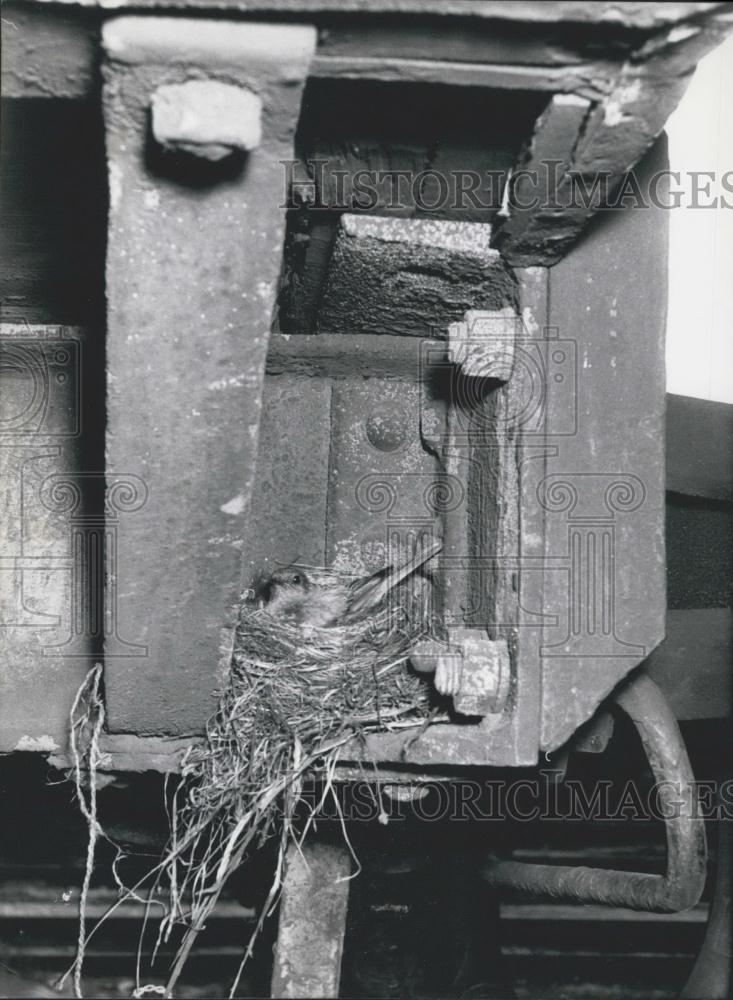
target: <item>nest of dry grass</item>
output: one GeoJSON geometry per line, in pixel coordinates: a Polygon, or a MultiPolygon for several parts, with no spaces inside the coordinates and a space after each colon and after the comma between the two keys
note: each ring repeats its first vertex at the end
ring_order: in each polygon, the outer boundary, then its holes
{"type": "MultiPolygon", "coordinates": [[[[276,837],[278,848],[271,889],[230,991],[233,996],[261,926],[278,901],[286,849],[291,838],[301,843],[329,794],[340,809],[333,783],[336,767],[346,745],[368,733],[427,725],[434,717],[426,683],[408,669],[407,662],[415,643],[431,633],[425,590],[406,580],[392,590],[381,606],[346,624],[322,627],[287,624],[253,602],[242,604],[230,668],[216,712],[208,724],[204,741],[189,748],[182,763],[181,779],[169,800],[170,842],[161,862],[131,889],[120,885],[120,898],[112,909],[131,897],[137,899],[147,883],[149,902],[161,903],[161,889],[170,899],[159,925],[153,960],[160,943],[180,934],[180,943],[164,992],[170,997],[188,956],[228,880],[249,853],[276,837]],[[313,777],[320,779],[320,801],[302,796],[306,784],[313,777]]],[[[94,795],[87,809],[80,768],[88,769],[92,789],[104,708],[100,693],[101,667],[97,665],[81,688],[71,715],[72,735],[89,730],[93,738],[75,752],[77,790],[89,827],[90,841],[86,885],[94,863],[94,843],[99,833],[94,795]]],[[[83,893],[78,951],[74,969],[76,993],[81,997],[81,969],[86,943],[105,918],[85,934],[83,893]]],[[[138,985],[137,995],[162,988],[138,985]]],[[[146,929],[147,919],[142,926],[140,950],[146,929]]],[[[348,844],[346,823],[341,825],[348,844]]]]}
{"type": "Polygon", "coordinates": [[[198,933],[211,912],[227,880],[251,849],[259,847],[270,837],[278,837],[280,846],[270,894],[242,963],[249,958],[257,932],[278,899],[285,850],[290,838],[304,838],[318,808],[311,805],[306,821],[296,828],[295,818],[306,779],[314,775],[323,778],[323,798],[333,793],[334,770],[345,745],[365,733],[414,726],[429,717],[427,685],[406,667],[411,650],[430,631],[422,602],[408,583],[392,591],[384,605],[354,623],[324,627],[293,625],[272,617],[265,608],[243,604],[229,674],[215,715],[208,724],[205,743],[192,748],[184,759],[181,784],[175,796],[171,815],[172,839],[166,864],[171,888],[171,904],[164,933],[176,922],[187,927],[167,988],[172,989],[198,933]]]}

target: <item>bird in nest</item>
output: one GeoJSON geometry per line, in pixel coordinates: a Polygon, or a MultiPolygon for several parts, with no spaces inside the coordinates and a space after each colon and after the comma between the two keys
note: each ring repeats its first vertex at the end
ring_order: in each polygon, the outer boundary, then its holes
{"type": "Polygon", "coordinates": [[[292,624],[322,627],[347,624],[364,617],[377,609],[392,589],[434,557],[442,548],[441,540],[434,540],[430,543],[416,546],[415,552],[404,564],[387,567],[365,577],[350,581],[331,573],[304,569],[294,565],[274,572],[265,582],[262,591],[266,610],[270,615],[292,624]]]}

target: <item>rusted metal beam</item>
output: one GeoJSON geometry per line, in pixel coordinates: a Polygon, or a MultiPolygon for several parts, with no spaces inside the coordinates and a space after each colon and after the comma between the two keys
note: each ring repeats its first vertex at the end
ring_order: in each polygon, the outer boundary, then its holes
{"type": "Polygon", "coordinates": [[[288,850],[280,908],[278,939],[276,944],[271,993],[272,998],[334,998],[338,996],[351,870],[351,858],[346,846],[321,843],[310,840],[299,846],[294,844],[288,850]]]}
{"type": "MultiPolygon", "coordinates": [[[[599,100],[609,91],[622,59],[669,28],[711,17],[725,17],[727,4],[594,4],[590,3],[484,4],[470,0],[422,2],[417,9],[413,2],[362,0],[341,3],[337,0],[273,0],[259,3],[245,0],[158,0],[152,9],[187,8],[249,16],[269,11],[309,15],[323,32],[310,71],[310,76],[404,82],[414,81],[562,93],[571,92],[599,100]],[[606,59],[588,59],[588,48],[597,49],[604,32],[613,32],[614,52],[606,59]],[[346,24],[338,15],[350,13],[363,15],[346,24]],[[564,22],[574,27],[565,39],[558,30],[564,22]],[[408,24],[389,15],[412,14],[408,24]],[[434,40],[440,35],[439,51],[434,40]]],[[[109,5],[92,0],[59,8],[45,3],[18,0],[5,4],[3,79],[4,97],[84,97],[95,92],[98,34],[109,5]]],[[[151,12],[143,3],[121,0],[114,6],[127,11],[151,12]]]]}
{"type": "MultiPolygon", "coordinates": [[[[535,503],[544,513],[542,565],[543,578],[542,617],[542,708],[541,749],[551,751],[564,743],[620,681],[663,640],[666,603],[664,458],[666,261],[668,213],[663,210],[626,208],[612,213],[549,272],[549,325],[557,341],[548,341],[546,389],[546,474],[535,490],[535,503]]],[[[660,142],[639,169],[640,184],[667,165],[665,143],[660,142]]]]}
{"type": "Polygon", "coordinates": [[[590,215],[590,211],[582,213],[582,219],[577,222],[572,218],[572,209],[559,201],[571,186],[566,174],[573,166],[573,154],[585,126],[591,104],[588,99],[572,94],[555,94],[536,122],[534,133],[517,162],[508,186],[509,207],[505,217],[500,217],[491,241],[513,265],[520,266],[548,265],[559,259],[575,239],[580,227],[590,215]]]}
{"type": "Polygon", "coordinates": [[[614,196],[662,130],[687,87],[698,61],[724,39],[733,26],[731,10],[723,9],[674,26],[645,41],[629,59],[619,64],[616,72],[597,81],[603,96],[594,100],[577,89],[570,95],[556,95],[538,119],[534,134],[520,156],[510,189],[506,215],[491,240],[507,261],[519,266],[553,265],[561,259],[599,209],[613,204],[614,196]]]}
{"type": "MultiPolygon", "coordinates": [[[[340,22],[330,25],[327,12],[319,12],[323,38],[309,69],[309,77],[325,79],[350,79],[434,83],[468,87],[488,87],[506,90],[536,90],[548,93],[579,92],[598,97],[603,93],[603,80],[613,78],[614,62],[590,61],[569,50],[557,50],[557,42],[545,42],[542,32],[537,40],[515,39],[511,32],[507,42],[495,26],[485,33],[478,32],[471,21],[469,28],[454,27],[452,36],[465,34],[465,45],[449,44],[436,52],[435,34],[442,26],[402,25],[397,30],[384,23],[376,32],[345,29],[340,22]]],[[[3,97],[68,98],[79,99],[95,96],[98,84],[98,52],[100,27],[109,14],[101,7],[68,5],[62,9],[43,3],[18,0],[4,4],[2,85],[3,97]]],[[[155,5],[165,10],[165,3],[155,5]]],[[[212,2],[212,12],[219,8],[212,2]]]]}
{"type": "MultiPolygon", "coordinates": [[[[597,23],[632,30],[652,30],[679,22],[696,14],[727,7],[726,3],[708,2],[676,2],[670,3],[648,2],[594,2],[590,0],[555,0],[551,3],[540,0],[519,0],[508,5],[500,0],[420,0],[420,13],[445,17],[467,16],[480,22],[485,19],[539,24],[565,22],[577,24],[597,23]]],[[[258,13],[270,11],[313,14],[320,12],[397,15],[415,13],[415,0],[156,0],[156,6],[258,13]]],[[[116,0],[115,9],[138,10],[144,6],[144,0],[116,0]]],[[[81,6],[105,6],[105,0],[77,0],[81,6]]]]}
{"type": "Polygon", "coordinates": [[[481,87],[507,91],[518,90],[538,91],[549,94],[558,93],[579,93],[590,96],[599,96],[602,81],[613,74],[613,65],[601,62],[554,66],[501,63],[461,62],[440,58],[439,52],[432,58],[421,59],[392,56],[365,56],[355,52],[353,55],[319,55],[314,59],[311,76],[325,79],[359,79],[398,83],[436,83],[467,87],[481,87]]]}
{"type": "Polygon", "coordinates": [[[108,573],[118,588],[117,616],[105,639],[107,711],[111,731],[176,735],[201,729],[214,708],[213,694],[221,672],[227,668],[241,571],[241,546],[254,479],[264,366],[284,236],[282,161],[291,157],[302,87],[315,43],[315,30],[306,25],[240,23],[148,17],[123,17],[104,24],[104,103],[110,188],[110,221],[107,257],[107,473],[134,472],[147,486],[147,500],[133,522],[120,524],[115,563],[108,552],[108,573]],[[247,154],[236,150],[215,163],[200,151],[232,143],[229,110],[201,118],[199,103],[191,104],[191,128],[177,138],[190,148],[171,150],[157,145],[148,125],[151,106],[163,89],[190,81],[226,84],[225,96],[262,102],[261,142],[247,154]]]}

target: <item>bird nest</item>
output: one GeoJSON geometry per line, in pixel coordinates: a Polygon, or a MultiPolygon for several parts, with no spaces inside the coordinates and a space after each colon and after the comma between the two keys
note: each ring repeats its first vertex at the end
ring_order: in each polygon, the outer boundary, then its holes
{"type": "MultiPolygon", "coordinates": [[[[169,986],[170,990],[197,934],[211,912],[226,881],[250,851],[272,837],[279,837],[278,861],[270,894],[260,918],[258,930],[278,899],[285,848],[291,838],[304,838],[317,810],[333,792],[334,770],[346,746],[368,733],[414,727],[430,717],[427,684],[407,668],[407,661],[414,644],[430,632],[424,606],[407,582],[391,591],[387,602],[373,612],[349,624],[324,627],[288,624],[268,613],[267,609],[246,603],[241,610],[230,669],[216,713],[208,724],[205,743],[191,748],[183,762],[181,785],[174,799],[168,870],[172,890],[169,922],[183,921],[187,928],[169,986]],[[323,790],[319,802],[309,798],[305,816],[295,823],[307,779],[322,778],[323,790]]],[[[255,934],[242,962],[250,957],[255,934]]]]}
{"type": "MultiPolygon", "coordinates": [[[[351,759],[360,756],[359,740],[366,734],[427,726],[433,718],[427,684],[408,668],[408,658],[416,642],[431,633],[424,588],[416,590],[408,580],[393,588],[381,605],[349,623],[323,627],[290,624],[269,613],[267,607],[250,602],[242,604],[230,666],[215,714],[208,723],[204,740],[190,747],[182,762],[181,779],[169,800],[170,840],[163,859],[145,879],[158,901],[164,885],[170,901],[159,928],[158,941],[181,940],[165,989],[170,997],[189,954],[230,876],[250,853],[272,838],[277,843],[277,858],[271,888],[232,988],[232,996],[259,932],[278,900],[286,848],[291,840],[302,841],[329,795],[342,815],[334,784],[337,764],[346,751],[351,759]],[[319,795],[303,795],[316,778],[319,795]]],[[[140,883],[127,891],[134,896],[142,889],[140,883]]],[[[348,844],[346,822],[341,825],[348,844]]]]}

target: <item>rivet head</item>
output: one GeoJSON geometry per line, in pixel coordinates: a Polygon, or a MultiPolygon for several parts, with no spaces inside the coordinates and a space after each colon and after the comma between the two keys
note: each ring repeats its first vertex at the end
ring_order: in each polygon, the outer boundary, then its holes
{"type": "Polygon", "coordinates": [[[385,403],[378,410],[373,412],[366,420],[366,436],[372,446],[378,450],[385,452],[395,452],[404,446],[408,433],[408,418],[403,408],[397,404],[385,403]]]}

